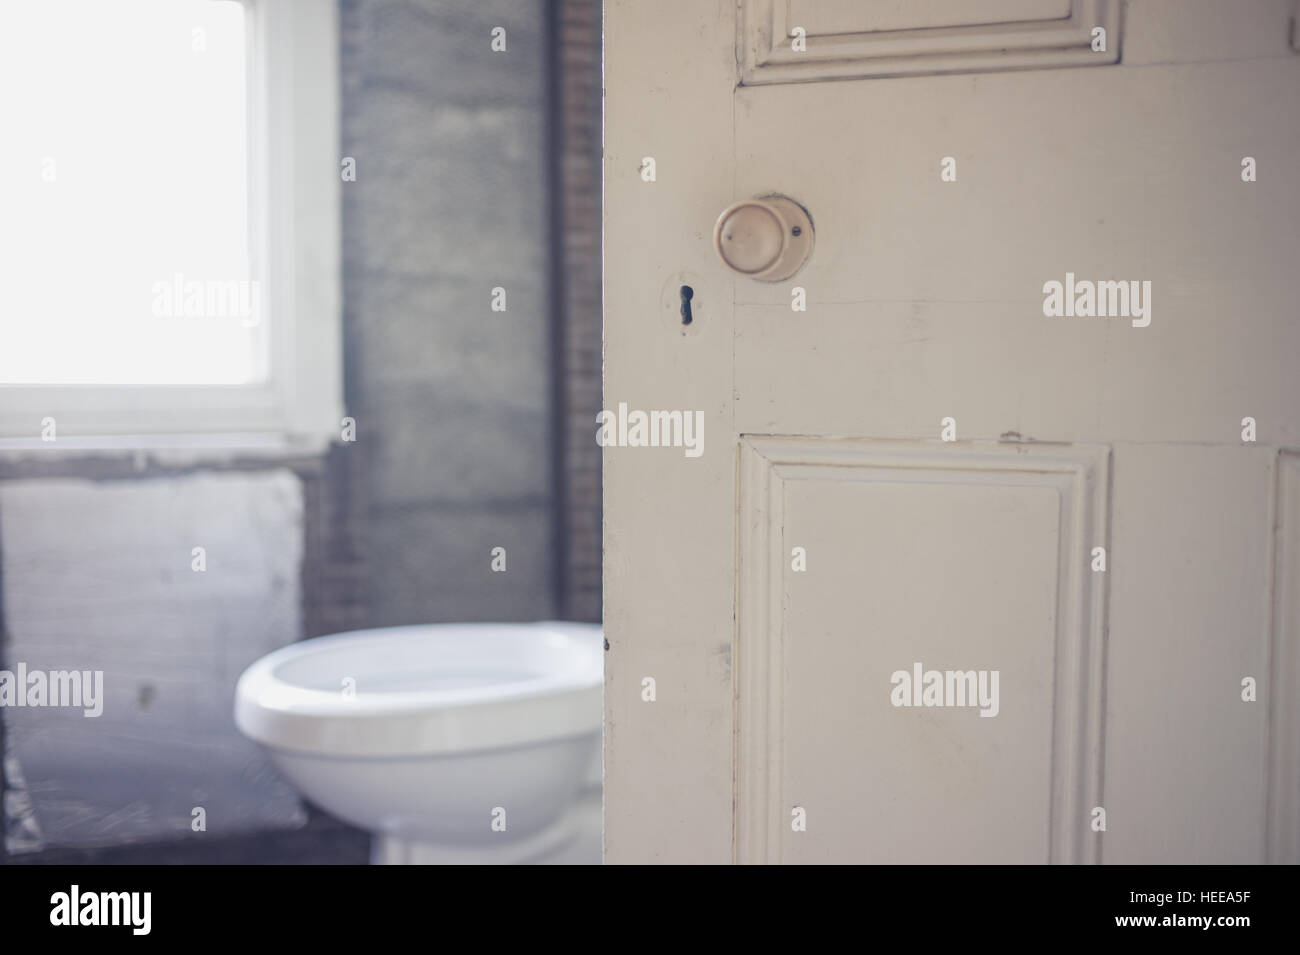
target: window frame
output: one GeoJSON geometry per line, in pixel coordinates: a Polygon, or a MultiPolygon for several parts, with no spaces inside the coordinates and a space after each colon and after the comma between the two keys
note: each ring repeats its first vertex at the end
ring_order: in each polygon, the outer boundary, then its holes
{"type": "Polygon", "coordinates": [[[0,384],[0,450],[61,449],[141,450],[157,447],[323,449],[339,432],[343,414],[341,316],[338,16],[334,0],[240,0],[245,7],[248,59],[247,67],[250,234],[254,277],[263,286],[269,318],[269,373],[266,382],[244,385],[46,385],[0,384]],[[42,440],[45,418],[55,418],[55,440],[42,440]]]}

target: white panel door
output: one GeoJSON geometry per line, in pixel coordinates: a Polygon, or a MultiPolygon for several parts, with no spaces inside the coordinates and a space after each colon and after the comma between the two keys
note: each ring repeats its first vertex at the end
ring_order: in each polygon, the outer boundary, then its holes
{"type": "Polygon", "coordinates": [[[1300,861],[1300,610],[1299,328],[1293,288],[1300,238],[1300,192],[1291,167],[1300,150],[1300,59],[1293,46],[1291,0],[1131,0],[1053,0],[809,3],[799,0],[606,2],[606,223],[605,616],[606,639],[605,848],[607,862],[985,862],[1144,863],[1300,861]],[[714,249],[714,221],[733,201],[775,194],[798,201],[813,221],[812,257],[791,279],[765,283],[729,270],[714,249]]]}

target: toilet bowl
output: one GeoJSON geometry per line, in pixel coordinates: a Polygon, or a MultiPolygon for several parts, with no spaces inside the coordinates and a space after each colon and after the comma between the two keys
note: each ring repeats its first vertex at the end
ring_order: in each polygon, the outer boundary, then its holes
{"type": "Polygon", "coordinates": [[[603,667],[602,634],[598,625],[558,622],[527,624],[440,624],[357,631],[298,642],[259,659],[243,673],[236,687],[235,722],[242,733],[264,747],[279,770],[301,794],[325,810],[372,833],[375,862],[544,862],[582,835],[578,809],[585,804],[588,829],[592,802],[590,786],[599,786],[603,667]]]}

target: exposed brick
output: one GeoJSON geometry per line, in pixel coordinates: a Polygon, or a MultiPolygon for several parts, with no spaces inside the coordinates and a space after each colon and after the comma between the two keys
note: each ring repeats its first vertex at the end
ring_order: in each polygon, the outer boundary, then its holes
{"type": "Polygon", "coordinates": [[[597,621],[601,618],[601,452],[595,440],[595,416],[602,406],[601,215],[601,5],[599,0],[556,0],[555,39],[558,70],[558,204],[562,240],[560,244],[561,312],[560,372],[563,380],[559,443],[563,456],[563,515],[565,547],[561,612],[568,618],[597,621]]]}

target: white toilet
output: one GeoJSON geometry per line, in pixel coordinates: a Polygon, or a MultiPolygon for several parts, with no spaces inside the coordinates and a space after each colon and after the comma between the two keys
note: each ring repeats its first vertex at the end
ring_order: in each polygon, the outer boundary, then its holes
{"type": "Polygon", "coordinates": [[[372,861],[390,863],[600,863],[600,747],[602,718],[603,638],[598,625],[544,621],[530,624],[439,624],[359,631],[297,642],[258,660],[239,678],[234,715],[239,730],[266,748],[280,771],[304,796],[336,816],[374,833],[372,861]]]}

